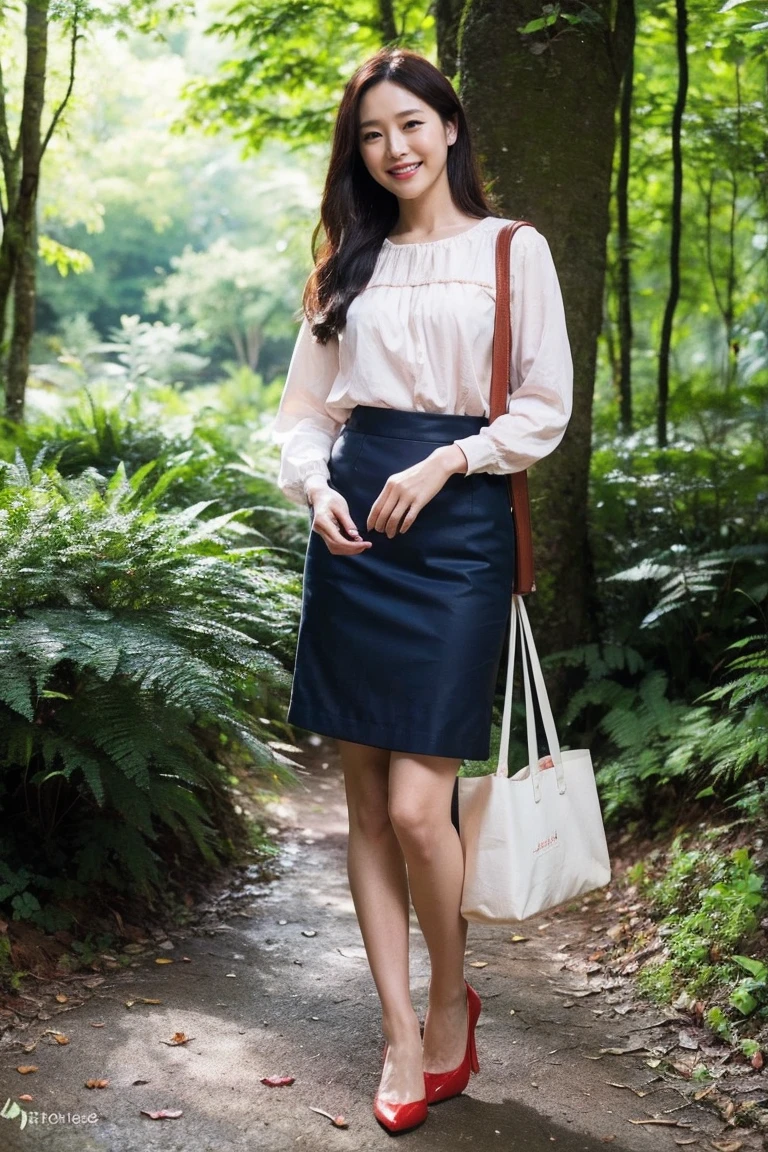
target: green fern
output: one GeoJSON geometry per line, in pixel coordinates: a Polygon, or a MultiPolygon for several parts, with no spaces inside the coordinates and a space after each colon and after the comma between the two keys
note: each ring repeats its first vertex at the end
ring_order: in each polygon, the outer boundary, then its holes
{"type": "Polygon", "coordinates": [[[127,892],[132,886],[146,894],[162,889],[162,860],[151,845],[172,837],[180,853],[212,865],[229,850],[219,830],[228,800],[225,769],[215,749],[250,763],[273,780],[294,781],[293,773],[272,752],[265,720],[276,702],[285,702],[290,684],[288,669],[299,606],[295,574],[277,565],[268,547],[237,547],[240,510],[202,520],[216,500],[201,500],[185,508],[162,511],[153,505],[142,486],[154,469],[148,461],[130,480],[122,462],[108,478],[93,468],[68,478],[38,455],[29,469],[18,450],[13,461],[0,462],[0,550],[5,559],[0,575],[0,806],[6,826],[14,830],[9,858],[27,862],[28,901],[15,892],[13,912],[44,923],[49,911],[36,900],[53,874],[70,881],[72,894],[85,877],[127,892]]]}

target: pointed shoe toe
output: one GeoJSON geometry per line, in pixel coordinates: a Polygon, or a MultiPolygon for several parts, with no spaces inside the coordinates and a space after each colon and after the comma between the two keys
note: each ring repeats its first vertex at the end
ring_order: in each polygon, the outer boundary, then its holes
{"type": "Polygon", "coordinates": [[[426,1098],[406,1103],[396,1103],[380,1100],[377,1093],[373,1103],[373,1111],[376,1118],[390,1133],[398,1133],[408,1131],[420,1125],[428,1118],[428,1108],[426,1098]]]}

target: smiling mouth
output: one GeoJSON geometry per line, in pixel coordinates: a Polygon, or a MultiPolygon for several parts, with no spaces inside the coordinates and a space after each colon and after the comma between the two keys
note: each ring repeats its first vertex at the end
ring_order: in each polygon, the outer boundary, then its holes
{"type": "Polygon", "coordinates": [[[394,175],[401,174],[405,174],[409,172],[414,171],[420,166],[422,162],[418,162],[407,166],[388,170],[389,173],[394,175]]]}

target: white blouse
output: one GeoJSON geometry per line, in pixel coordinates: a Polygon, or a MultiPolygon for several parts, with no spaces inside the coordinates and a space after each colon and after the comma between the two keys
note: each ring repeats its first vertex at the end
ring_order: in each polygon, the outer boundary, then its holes
{"type": "MultiPolygon", "coordinates": [[[[314,473],[329,478],[328,462],[333,444],[355,404],[419,411],[489,416],[495,298],[495,239],[507,219],[487,216],[461,233],[433,241],[402,243],[384,239],[369,283],[350,303],[345,328],[324,346],[313,338],[306,316],[302,320],[271,435],[282,446],[278,486],[294,503],[306,503],[305,480],[314,473]]],[[[455,440],[468,460],[467,476],[475,472],[507,473],[525,469],[558,447],[572,412],[573,368],[560,287],[547,239],[532,226],[524,226],[512,238],[510,275],[512,331],[511,390],[506,412],[475,434],[455,440]]]]}

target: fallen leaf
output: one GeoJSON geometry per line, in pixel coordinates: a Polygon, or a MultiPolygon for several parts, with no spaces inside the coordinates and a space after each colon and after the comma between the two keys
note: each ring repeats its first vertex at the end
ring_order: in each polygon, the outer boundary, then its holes
{"type": "Polygon", "coordinates": [[[758,1070],[762,1069],[764,1061],[762,1052],[759,1050],[755,1052],[750,1061],[752,1067],[758,1070]]]}
{"type": "Polygon", "coordinates": [[[509,938],[509,942],[516,943],[527,941],[529,938],[522,935],[515,934],[509,938]]]}
{"type": "Polygon", "coordinates": [[[483,968],[489,965],[487,961],[471,961],[469,966],[476,968],[483,968]]]}
{"type": "Polygon", "coordinates": [[[687,1137],[679,1139],[677,1137],[673,1137],[675,1144],[679,1146],[683,1146],[695,1144],[698,1142],[698,1137],[694,1136],[692,1137],[687,1137]]]}
{"type": "Polygon", "coordinates": [[[176,1032],[170,1040],[162,1040],[159,1042],[172,1046],[177,1046],[188,1042],[194,1039],[194,1037],[188,1037],[184,1032],[176,1032]]]}
{"type": "Polygon", "coordinates": [[[647,1092],[640,1089],[636,1089],[628,1085],[617,1082],[607,1082],[608,1085],[623,1089],[626,1089],[633,1092],[637,1096],[641,1098],[648,1094],[647,1092]]]}
{"type": "Polygon", "coordinates": [[[90,1079],[85,1082],[85,1087],[92,1089],[101,1089],[106,1087],[110,1084],[108,1079],[90,1079]]]}
{"type": "Polygon", "coordinates": [[[641,1051],[647,1051],[647,1048],[642,1044],[627,1048],[612,1047],[599,1049],[600,1054],[618,1055],[635,1053],[641,1051]]]}
{"type": "Polygon", "coordinates": [[[699,1047],[699,1041],[686,1030],[680,1030],[678,1036],[678,1042],[679,1046],[687,1050],[697,1050],[699,1047]]]}
{"type": "Polygon", "coordinates": [[[26,1103],[31,1102],[35,1099],[31,1094],[20,1094],[18,1099],[26,1103]]]}
{"type": "Polygon", "coordinates": [[[69,1039],[66,1035],[56,1031],[52,1030],[46,1030],[43,1034],[49,1034],[53,1036],[58,1044],[65,1045],[69,1043],[69,1039]]]}
{"type": "Polygon", "coordinates": [[[317,935],[316,930],[311,929],[302,930],[302,934],[306,937],[313,937],[317,935]]]}
{"type": "Polygon", "coordinates": [[[156,1111],[140,1110],[141,1114],[145,1115],[154,1120],[170,1118],[177,1118],[182,1116],[182,1110],[162,1110],[156,1111]]]}
{"type": "Polygon", "coordinates": [[[174,962],[172,958],[166,957],[158,957],[154,959],[156,964],[171,964],[174,962]]]}
{"type": "Polygon", "coordinates": [[[69,998],[66,994],[58,993],[55,998],[57,1002],[62,1003],[66,1003],[69,998]]]}
{"type": "Polygon", "coordinates": [[[95,1028],[100,1028],[105,1027],[105,1023],[103,1022],[90,1022],[90,1026],[94,1027],[95,1028]]]}
{"type": "Polygon", "coordinates": [[[134,1004],[139,1003],[155,1005],[158,1005],[162,1003],[162,999],[137,997],[137,998],[124,1002],[127,1008],[131,1008],[134,1004]]]}
{"type": "Polygon", "coordinates": [[[691,1125],[677,1120],[673,1120],[657,1118],[651,1119],[641,1119],[637,1120],[633,1119],[629,1119],[630,1123],[641,1125],[675,1126],[684,1128],[687,1127],[691,1127],[691,1125]]]}
{"type": "Polygon", "coordinates": [[[17,1072],[24,1074],[35,1072],[38,1070],[38,1066],[23,1066],[25,1065],[16,1067],[17,1072]]]}
{"type": "Polygon", "coordinates": [[[276,1076],[261,1077],[261,1083],[270,1086],[288,1086],[294,1083],[295,1078],[291,1076],[286,1077],[276,1076]]]}
{"type": "Polygon", "coordinates": [[[311,1110],[329,1119],[335,1127],[342,1128],[348,1128],[348,1123],[343,1115],[337,1115],[335,1116],[319,1108],[310,1106],[310,1110],[311,1110]]]}
{"type": "Polygon", "coordinates": [[[711,1143],[712,1147],[718,1151],[716,1152],[736,1152],[743,1147],[743,1142],[737,1140],[720,1142],[712,1140],[711,1143]]]}
{"type": "Polygon", "coordinates": [[[132,1082],[132,1086],[139,1085],[141,1085],[149,1083],[151,1081],[144,1079],[138,1079],[132,1082]]]}

